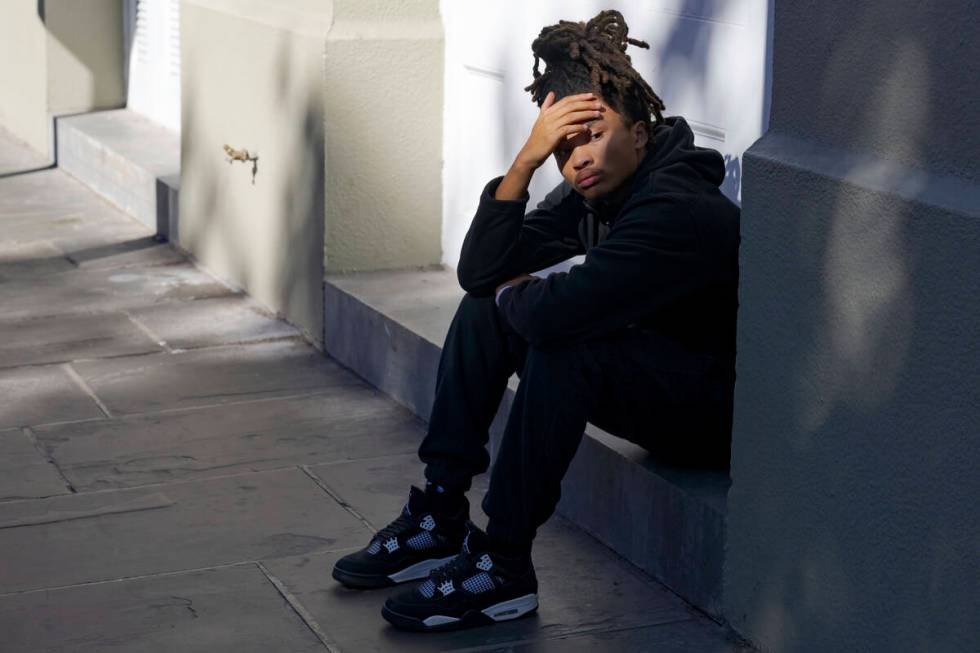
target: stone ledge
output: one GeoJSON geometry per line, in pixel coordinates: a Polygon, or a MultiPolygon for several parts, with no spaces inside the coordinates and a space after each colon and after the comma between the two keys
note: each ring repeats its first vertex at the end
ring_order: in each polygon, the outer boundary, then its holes
{"type": "Polygon", "coordinates": [[[55,118],[58,166],[168,240],[176,241],[180,166],[180,140],[179,135],[127,109],[118,109],[55,118]]]}
{"type": "Polygon", "coordinates": [[[743,167],[754,165],[763,169],[766,164],[792,168],[863,189],[888,195],[963,215],[974,216],[980,215],[980,185],[965,179],[909,167],[895,161],[874,156],[864,152],[844,150],[770,130],[746,151],[743,167]]]}
{"type": "MultiPolygon", "coordinates": [[[[659,579],[684,598],[708,612],[720,616],[727,493],[731,481],[727,472],[676,469],[661,465],[645,450],[589,424],[578,452],[564,480],[558,511],[640,568],[659,579]]],[[[441,347],[456,309],[464,294],[452,270],[429,268],[326,275],[324,286],[325,327],[324,340],[326,353],[427,420],[430,414],[441,347]]],[[[491,429],[491,455],[495,453],[520,378],[513,375],[491,429]]]]}

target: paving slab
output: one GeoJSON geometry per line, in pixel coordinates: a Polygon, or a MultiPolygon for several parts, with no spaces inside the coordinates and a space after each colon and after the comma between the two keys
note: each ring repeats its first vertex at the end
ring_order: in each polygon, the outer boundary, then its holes
{"type": "MultiPolygon", "coordinates": [[[[9,243],[18,243],[22,244],[45,240],[53,243],[76,232],[81,226],[105,226],[106,220],[89,220],[89,225],[85,225],[85,211],[79,208],[80,202],[73,201],[62,206],[51,208],[45,206],[29,207],[12,207],[4,210],[0,207],[0,225],[3,229],[3,241],[9,243]]],[[[8,192],[7,185],[0,179],[0,193],[8,192]]]]}
{"type": "Polygon", "coordinates": [[[147,415],[35,428],[36,438],[78,491],[125,487],[281,467],[293,464],[309,464],[415,452],[424,432],[424,424],[416,415],[370,387],[334,387],[323,393],[310,396],[250,402],[147,415]]]}
{"type": "Polygon", "coordinates": [[[681,653],[751,653],[753,649],[722,628],[702,620],[695,620],[664,624],[650,627],[633,628],[615,631],[604,631],[514,644],[482,646],[457,649],[454,653],[614,653],[632,652],[681,653]]]}
{"type": "MultiPolygon", "coordinates": [[[[356,510],[378,530],[397,517],[402,506],[407,499],[410,486],[424,487],[424,466],[417,457],[417,446],[414,451],[392,456],[333,464],[308,465],[308,469],[328,487],[356,510]]],[[[487,522],[480,505],[489,480],[487,474],[474,477],[473,486],[467,496],[471,506],[470,515],[474,522],[483,527],[487,522]]]]}
{"type": "Polygon", "coordinates": [[[681,600],[662,586],[648,579],[559,516],[542,528],[535,544],[534,564],[539,583],[539,608],[536,615],[486,628],[446,633],[406,633],[387,624],[379,614],[385,599],[403,587],[374,590],[355,590],[342,587],[329,576],[335,560],[350,551],[325,552],[266,561],[265,566],[307,610],[322,631],[344,651],[372,652],[453,650],[475,646],[553,637],[584,631],[611,630],[696,619],[697,615],[681,600]]]}
{"type": "MultiPolygon", "coordinates": [[[[12,176],[0,177],[0,221],[11,215],[61,213],[67,210],[79,210],[83,207],[100,206],[112,207],[85,186],[56,168],[51,168],[34,172],[12,176]]],[[[124,215],[116,209],[117,214],[124,215]]]]}
{"type": "Polygon", "coordinates": [[[267,398],[319,393],[331,388],[346,386],[371,387],[366,383],[331,359],[325,357],[303,340],[298,339],[246,345],[233,345],[181,352],[79,362],[71,365],[114,415],[134,414],[267,398]]]}
{"type": "Polygon", "coordinates": [[[67,486],[55,467],[38,449],[31,440],[28,434],[21,429],[0,430],[0,501],[15,499],[35,498],[69,493],[67,486]]]}
{"type": "Polygon", "coordinates": [[[248,295],[236,295],[188,302],[173,302],[133,310],[131,314],[172,347],[187,349],[237,343],[244,343],[300,336],[300,331],[277,316],[248,295]]]}
{"type": "Polygon", "coordinates": [[[154,237],[154,230],[142,224],[103,199],[79,182],[56,168],[13,177],[0,178],[0,240],[7,243],[29,244],[39,241],[49,242],[67,255],[78,254],[78,260],[84,261],[86,250],[128,243],[154,237]]]}
{"type": "Polygon", "coordinates": [[[123,215],[111,207],[105,208],[92,207],[81,211],[76,203],[56,212],[46,208],[39,211],[9,215],[0,215],[0,227],[5,242],[16,243],[30,243],[44,240],[56,246],[67,255],[74,252],[152,236],[152,231],[123,215]]]}
{"type": "Polygon", "coordinates": [[[0,284],[0,303],[4,308],[4,317],[9,319],[58,315],[73,313],[95,313],[144,306],[166,301],[183,300],[233,294],[232,289],[188,263],[171,265],[139,265],[118,270],[112,269],[79,270],[71,273],[39,277],[33,280],[0,284]]]}
{"type": "Polygon", "coordinates": [[[123,313],[104,313],[91,315],[70,315],[16,320],[0,319],[0,368],[48,363],[65,362],[81,359],[140,354],[163,351],[162,347],[153,340],[123,313]]]}
{"type": "Polygon", "coordinates": [[[335,502],[299,468],[277,470],[125,490],[81,493],[45,499],[0,503],[0,594],[215,566],[239,562],[298,555],[352,546],[364,539],[367,530],[363,524],[335,502]]]}
{"type": "MultiPolygon", "coordinates": [[[[76,267],[59,248],[46,241],[33,241],[25,243],[4,240],[0,240],[0,283],[15,280],[30,280],[42,275],[53,274],[74,270],[76,267]]],[[[0,229],[3,224],[0,220],[0,229]]]]}
{"type": "Polygon", "coordinates": [[[3,650],[21,653],[36,651],[99,652],[181,653],[234,651],[238,653],[282,651],[309,653],[325,651],[322,644],[282,598],[275,588],[254,564],[0,597],[0,630],[3,634],[3,650]]]}
{"type": "Polygon", "coordinates": [[[0,369],[0,416],[0,428],[105,417],[98,405],[69,375],[62,365],[46,365],[6,369],[0,369]]]}

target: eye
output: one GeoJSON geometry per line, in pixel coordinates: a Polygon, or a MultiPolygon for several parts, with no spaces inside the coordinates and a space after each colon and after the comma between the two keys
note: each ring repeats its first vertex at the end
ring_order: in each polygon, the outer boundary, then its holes
{"type": "Polygon", "coordinates": [[[602,134],[602,132],[593,132],[593,140],[595,140],[599,138],[602,134]]]}

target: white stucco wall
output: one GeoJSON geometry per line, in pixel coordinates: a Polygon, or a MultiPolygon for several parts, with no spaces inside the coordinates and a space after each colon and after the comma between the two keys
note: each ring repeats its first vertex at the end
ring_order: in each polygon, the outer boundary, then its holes
{"type": "Polygon", "coordinates": [[[48,155],[51,144],[51,115],[117,107],[124,104],[121,6],[118,0],[46,0],[43,4],[33,0],[7,0],[0,4],[0,124],[40,152],[48,155]]]}
{"type": "Polygon", "coordinates": [[[119,0],[45,0],[44,7],[48,41],[47,73],[48,111],[55,114],[121,107],[124,103],[122,24],[122,7],[119,0]]]}
{"type": "Polygon", "coordinates": [[[209,269],[240,287],[299,327],[314,344],[322,343],[322,303],[324,200],[324,43],[331,19],[328,2],[316,8],[301,0],[274,3],[224,0],[184,0],[181,7],[181,76],[182,90],[181,170],[179,241],[209,269]],[[253,184],[252,163],[229,163],[224,144],[259,156],[253,184]]]}
{"type": "Polygon", "coordinates": [[[8,0],[0,4],[0,125],[41,153],[48,153],[49,128],[47,116],[47,35],[42,19],[38,13],[36,0],[8,0]]]}
{"type": "Polygon", "coordinates": [[[442,195],[443,85],[443,35],[437,0],[404,2],[347,0],[335,2],[333,23],[326,39],[324,99],[327,123],[326,142],[326,230],[324,246],[325,268],[332,272],[423,266],[439,263],[442,195]]]}

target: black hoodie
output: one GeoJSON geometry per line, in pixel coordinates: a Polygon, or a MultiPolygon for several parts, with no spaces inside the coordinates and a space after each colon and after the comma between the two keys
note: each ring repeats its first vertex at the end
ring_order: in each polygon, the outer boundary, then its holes
{"type": "Polygon", "coordinates": [[[632,177],[626,181],[630,189],[615,205],[602,198],[590,205],[566,180],[558,185],[531,211],[524,213],[529,196],[516,200],[498,200],[493,197],[503,175],[488,181],[462,246],[457,276],[463,289],[476,296],[493,296],[496,286],[520,274],[533,272],[583,253],[585,260],[566,271],[518,283],[500,296],[500,310],[515,331],[537,348],[582,341],[625,328],[637,327],[654,330],[691,349],[724,359],[733,374],[738,281],[739,207],[718,190],[726,174],[723,158],[718,151],[694,145],[694,135],[683,116],[670,116],[653,130],[652,144],[632,177]]]}

